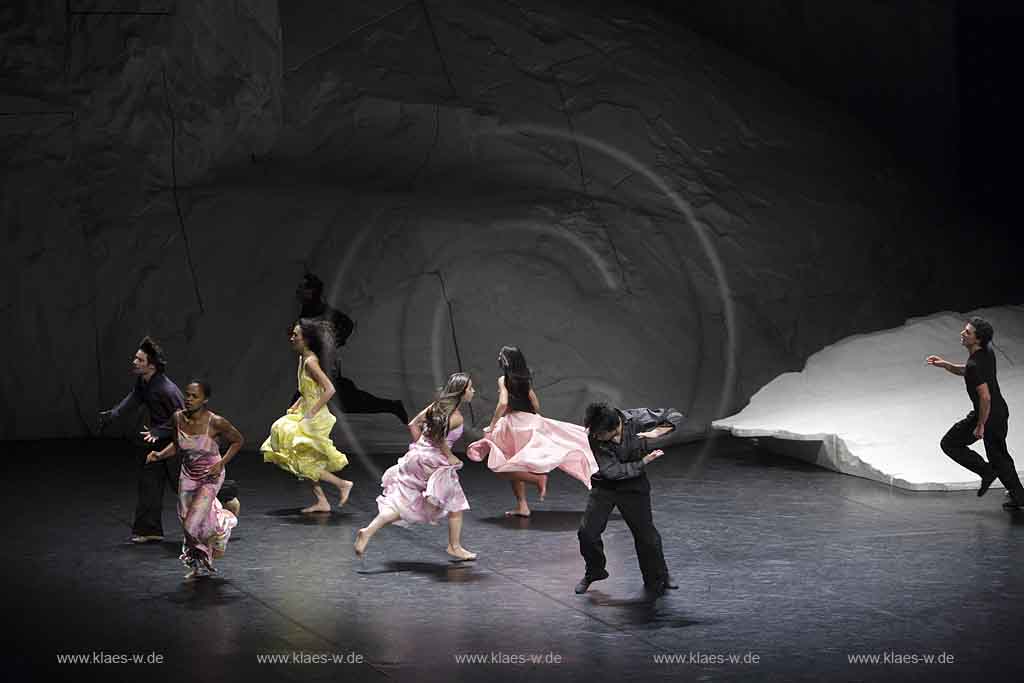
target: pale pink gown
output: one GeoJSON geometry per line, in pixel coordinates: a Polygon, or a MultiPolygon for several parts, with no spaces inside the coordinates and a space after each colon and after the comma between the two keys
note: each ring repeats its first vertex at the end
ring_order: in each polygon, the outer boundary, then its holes
{"type": "MultiPolygon", "coordinates": [[[[451,465],[441,450],[424,435],[411,445],[406,454],[384,473],[381,482],[384,492],[376,499],[380,513],[394,512],[401,516],[396,525],[405,526],[416,523],[436,524],[449,513],[471,509],[460,484],[457,472],[463,464],[451,465]]],[[[450,448],[461,436],[464,428],[460,426],[445,436],[450,448]]]]}
{"type": "Polygon", "coordinates": [[[591,485],[591,475],[599,470],[590,446],[586,429],[578,425],[544,417],[531,412],[514,410],[499,418],[493,429],[485,432],[485,436],[468,447],[466,456],[475,461],[486,460],[489,468],[496,473],[525,472],[543,474],[555,469],[560,469],[580,481],[589,489],[591,485]]]}
{"type": "Polygon", "coordinates": [[[203,568],[213,572],[213,560],[223,555],[232,529],[237,525],[237,518],[229,511],[224,509],[217,496],[225,477],[224,469],[216,478],[203,477],[202,473],[210,465],[220,460],[219,446],[209,435],[209,422],[205,434],[189,435],[178,426],[178,448],[181,453],[181,466],[177,507],[179,518],[182,523],[184,539],[180,559],[187,567],[194,569],[203,568]]]}

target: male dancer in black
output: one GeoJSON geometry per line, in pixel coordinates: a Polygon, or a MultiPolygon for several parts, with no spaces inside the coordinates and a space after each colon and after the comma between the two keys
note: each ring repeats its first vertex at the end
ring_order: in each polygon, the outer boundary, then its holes
{"type": "Polygon", "coordinates": [[[990,345],[994,332],[992,325],[983,319],[975,317],[966,323],[960,334],[961,343],[970,354],[965,365],[953,364],[933,354],[925,360],[930,365],[942,368],[953,374],[964,377],[967,391],[974,409],[950,428],[939,444],[947,456],[981,477],[981,484],[976,495],[983,496],[998,475],[1011,499],[1002,505],[1006,510],[1017,510],[1024,506],[1024,490],[1006,445],[1008,429],[1008,407],[1001,393],[996,376],[996,359],[990,345]],[[968,446],[979,439],[983,440],[988,463],[968,446]]]}
{"type": "Polygon", "coordinates": [[[151,450],[160,451],[172,441],[174,425],[173,416],[176,411],[184,408],[183,396],[178,388],[165,374],[166,362],[162,350],[156,341],[147,336],[141,341],[132,361],[132,372],[137,378],[134,387],[115,408],[100,413],[101,428],[123,414],[126,410],[144,405],[148,410],[151,426],[140,432],[146,446],[139,454],[137,505],[130,541],[136,543],[163,540],[162,504],[165,481],[176,494],[180,470],[180,454],[156,463],[146,463],[146,454],[151,450]]]}
{"type": "MultiPolygon", "coordinates": [[[[395,399],[382,399],[358,388],[353,381],[341,375],[340,350],[354,329],[354,323],[347,315],[329,306],[323,299],[323,282],[313,273],[306,273],[296,289],[296,296],[301,307],[299,317],[324,321],[331,324],[337,350],[335,368],[323,368],[330,377],[336,389],[336,398],[343,412],[348,413],[392,413],[405,425],[409,420],[402,401],[395,399]]],[[[298,399],[298,394],[294,394],[292,403],[298,399]]]]}
{"type": "Polygon", "coordinates": [[[617,506],[632,533],[646,591],[656,596],[663,595],[667,589],[678,588],[672,582],[664,559],[661,538],[653,523],[650,494],[650,484],[645,472],[646,466],[664,453],[660,449],[647,452],[649,440],[656,440],[682,425],[683,415],[674,409],[636,409],[621,411],[602,403],[588,405],[584,421],[589,433],[589,443],[599,468],[591,479],[592,486],[587,507],[578,532],[581,553],[586,563],[586,572],[574,590],[578,594],[585,593],[592,582],[607,578],[606,561],[601,538],[611,512],[617,506]]]}

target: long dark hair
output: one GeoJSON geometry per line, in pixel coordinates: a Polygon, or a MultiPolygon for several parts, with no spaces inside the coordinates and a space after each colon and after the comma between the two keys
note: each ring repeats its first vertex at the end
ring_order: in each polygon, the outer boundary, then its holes
{"type": "Polygon", "coordinates": [[[451,375],[443,388],[439,391],[437,399],[428,407],[425,417],[424,434],[433,442],[440,443],[448,433],[450,417],[461,404],[465,391],[470,382],[470,376],[466,373],[459,372],[451,375]]]}
{"type": "Polygon", "coordinates": [[[334,336],[330,324],[324,321],[307,318],[301,318],[294,324],[299,326],[306,346],[318,359],[322,369],[329,375],[334,365],[334,336]]]}
{"type": "Polygon", "coordinates": [[[532,376],[522,351],[516,346],[503,346],[499,353],[499,364],[504,373],[506,389],[513,395],[525,398],[529,392],[532,376]]]}

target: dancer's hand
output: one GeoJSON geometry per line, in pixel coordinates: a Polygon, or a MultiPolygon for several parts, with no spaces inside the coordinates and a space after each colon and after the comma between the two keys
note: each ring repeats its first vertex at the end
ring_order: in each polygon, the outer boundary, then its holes
{"type": "Polygon", "coordinates": [[[157,436],[153,435],[150,429],[146,425],[140,433],[146,443],[155,443],[159,440],[157,436]]]}
{"type": "Polygon", "coordinates": [[[307,411],[303,413],[302,418],[304,420],[312,420],[315,414],[310,411],[307,411]]]}
{"type": "Polygon", "coordinates": [[[214,463],[208,468],[206,473],[206,477],[211,478],[216,478],[220,475],[224,468],[223,458],[214,463]]]}
{"type": "Polygon", "coordinates": [[[941,368],[948,364],[944,359],[937,355],[929,355],[926,360],[927,364],[941,368]]]}
{"type": "Polygon", "coordinates": [[[156,451],[151,451],[147,454],[145,462],[148,464],[157,462],[160,460],[159,455],[156,451]]]}
{"type": "Polygon", "coordinates": [[[664,451],[660,449],[657,449],[647,454],[642,460],[645,465],[646,465],[665,454],[664,451]]]}
{"type": "Polygon", "coordinates": [[[974,429],[973,434],[976,439],[983,440],[984,436],[985,425],[983,423],[979,422],[974,429]]]}

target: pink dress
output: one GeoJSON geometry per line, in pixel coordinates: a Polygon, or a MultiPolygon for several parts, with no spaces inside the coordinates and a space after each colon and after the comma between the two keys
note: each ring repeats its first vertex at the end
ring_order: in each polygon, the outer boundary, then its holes
{"type": "Polygon", "coordinates": [[[203,471],[221,458],[218,445],[209,435],[209,424],[215,416],[211,413],[205,434],[191,435],[184,432],[178,423],[178,448],[181,453],[181,464],[177,510],[183,529],[184,538],[180,560],[191,569],[203,568],[213,572],[213,559],[223,556],[232,529],[237,525],[237,518],[229,511],[224,509],[217,496],[225,477],[223,469],[215,479],[202,476],[203,471]]]}
{"type": "MultiPolygon", "coordinates": [[[[401,516],[396,525],[405,526],[416,523],[436,524],[450,512],[461,511],[471,509],[459,482],[457,471],[463,464],[451,465],[443,452],[424,435],[411,445],[406,454],[384,473],[381,482],[384,492],[376,499],[380,513],[396,512],[401,516]]],[[[463,429],[461,425],[446,436],[449,447],[461,437],[463,429]]]]}
{"type": "Polygon", "coordinates": [[[468,447],[466,456],[475,461],[482,461],[486,458],[488,467],[494,472],[505,473],[513,472],[546,473],[557,468],[579,480],[589,489],[591,485],[591,476],[599,470],[589,444],[587,430],[581,426],[544,417],[531,412],[514,410],[499,418],[493,429],[485,432],[485,436],[468,447]]]}

